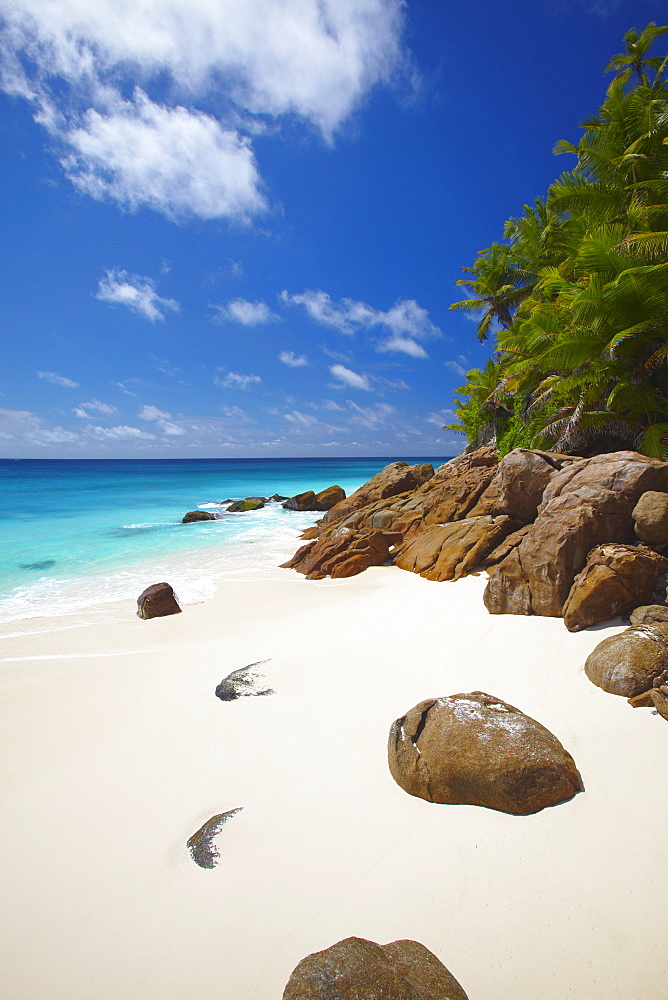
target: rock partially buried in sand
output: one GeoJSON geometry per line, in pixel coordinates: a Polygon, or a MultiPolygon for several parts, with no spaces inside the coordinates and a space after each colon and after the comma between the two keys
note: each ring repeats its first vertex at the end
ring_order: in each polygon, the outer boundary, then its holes
{"type": "Polygon", "coordinates": [[[303,959],[294,970],[283,993],[283,1000],[468,1000],[467,995],[457,981],[436,956],[423,945],[413,940],[398,940],[383,946],[362,938],[350,937],[303,959]]]}
{"type": "Polygon", "coordinates": [[[258,696],[266,696],[275,694],[274,690],[266,685],[266,679],[258,668],[270,660],[262,660],[233,671],[222,680],[215,690],[216,696],[223,701],[232,701],[241,697],[258,696]]]}
{"type": "Polygon", "coordinates": [[[223,826],[233,817],[242,811],[243,807],[239,807],[213,816],[208,820],[186,841],[193,860],[199,867],[211,869],[216,866],[219,856],[219,852],[214,842],[214,838],[221,832],[223,826]]]}
{"type": "Polygon", "coordinates": [[[633,625],[622,632],[607,638],[598,644],[586,660],[585,673],[592,682],[607,692],[628,698],[632,698],[655,686],[659,686],[668,680],[668,623],[633,625]]]}
{"type": "Polygon", "coordinates": [[[199,510],[194,510],[186,513],[182,519],[183,524],[201,521],[215,520],[214,515],[207,511],[199,510]]]}
{"type": "Polygon", "coordinates": [[[310,580],[319,580],[329,576],[336,578],[348,577],[359,574],[370,566],[382,565],[390,556],[390,548],[403,540],[401,535],[376,531],[361,531],[357,532],[345,532],[340,535],[321,539],[309,543],[298,550],[289,562],[282,564],[280,568],[290,568],[304,574],[310,580]]]}
{"type": "Polygon", "coordinates": [[[662,623],[668,623],[668,606],[656,604],[657,605],[645,605],[635,608],[630,616],[631,625],[657,624],[662,623]]]}
{"type": "Polygon", "coordinates": [[[516,815],[528,815],[570,799],[583,789],[583,783],[572,758],[551,732],[516,708],[493,696],[477,691],[422,702],[392,724],[388,744],[388,756],[390,771],[396,782],[408,793],[436,803],[477,805],[516,815]]]}
{"type": "Polygon", "coordinates": [[[171,585],[165,582],[161,582],[150,586],[144,590],[137,600],[138,606],[137,616],[143,619],[148,619],[181,613],[182,610],[179,605],[171,585]]]}

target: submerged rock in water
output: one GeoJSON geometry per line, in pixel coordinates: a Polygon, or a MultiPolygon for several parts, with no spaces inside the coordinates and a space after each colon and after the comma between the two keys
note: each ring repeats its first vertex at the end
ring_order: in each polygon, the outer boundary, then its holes
{"type": "Polygon", "coordinates": [[[244,807],[238,807],[226,812],[212,816],[188,839],[187,844],[193,860],[200,868],[214,868],[219,858],[219,853],[213,839],[221,832],[223,826],[233,817],[241,811],[244,807]]]}
{"type": "Polygon", "coordinates": [[[224,701],[232,701],[241,697],[258,696],[266,696],[275,694],[274,690],[266,685],[266,677],[257,669],[263,664],[271,661],[263,660],[248,665],[232,672],[219,683],[215,690],[216,697],[224,701]]]}
{"type": "Polygon", "coordinates": [[[57,561],[50,559],[32,563],[20,564],[20,568],[26,570],[33,570],[37,571],[49,569],[55,565],[57,561]]]}
{"type": "Polygon", "coordinates": [[[215,516],[210,512],[202,510],[194,510],[186,513],[182,519],[183,524],[201,521],[214,520],[215,516]]]}
{"type": "Polygon", "coordinates": [[[182,610],[179,605],[172,587],[167,582],[162,582],[150,586],[144,590],[137,600],[138,606],[137,616],[143,619],[148,619],[181,613],[182,610]]]}
{"type": "Polygon", "coordinates": [[[227,509],[227,513],[245,512],[259,509],[265,506],[266,498],[262,497],[247,497],[245,499],[233,502],[227,509]]]}
{"type": "Polygon", "coordinates": [[[388,744],[389,769],[396,782],[408,793],[436,803],[477,805],[516,815],[528,815],[570,799],[584,788],[572,757],[551,732],[513,706],[488,694],[477,691],[424,701],[392,724],[388,744]]]}
{"type": "Polygon", "coordinates": [[[322,951],[310,954],[297,965],[284,989],[283,1000],[467,1000],[467,995],[454,977],[435,955],[423,945],[413,940],[398,940],[383,946],[362,938],[349,937],[322,951]]]}

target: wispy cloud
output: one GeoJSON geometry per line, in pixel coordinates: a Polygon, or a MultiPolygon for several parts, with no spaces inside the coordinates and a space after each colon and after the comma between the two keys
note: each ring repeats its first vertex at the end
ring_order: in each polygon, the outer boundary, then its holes
{"type": "Polygon", "coordinates": [[[360,374],[340,364],[337,364],[329,367],[330,374],[340,383],[340,387],[346,386],[366,391],[371,391],[372,389],[368,376],[360,374]]]}
{"type": "Polygon", "coordinates": [[[334,329],[343,334],[351,335],[360,330],[371,330],[378,329],[388,331],[390,335],[376,341],[376,350],[383,352],[400,352],[416,358],[425,358],[429,355],[418,341],[442,336],[442,332],[429,318],[428,312],[413,300],[399,300],[387,311],[376,309],[365,303],[347,298],[334,302],[327,292],[310,290],[297,294],[291,294],[284,290],[279,297],[284,304],[302,306],[313,320],[320,325],[334,329]]]}
{"type": "Polygon", "coordinates": [[[106,271],[104,276],[100,281],[95,297],[105,302],[124,306],[153,322],[164,319],[167,311],[179,312],[180,306],[175,300],[160,297],[155,290],[153,281],[147,277],[129,274],[128,271],[112,269],[106,271]]]}
{"type": "Polygon", "coordinates": [[[221,369],[225,374],[218,376],[214,376],[214,384],[224,388],[232,388],[247,389],[252,385],[262,383],[262,379],[259,375],[253,374],[241,374],[221,369]]]}
{"type": "Polygon", "coordinates": [[[468,369],[465,366],[467,362],[465,356],[459,356],[458,360],[451,360],[444,362],[444,366],[451,369],[453,371],[460,377],[465,377],[468,369]]]}
{"type": "Polygon", "coordinates": [[[38,378],[58,386],[69,388],[79,388],[79,383],[57,372],[40,370],[36,373],[38,378]]]}
{"type": "Polygon", "coordinates": [[[77,417],[85,419],[90,419],[92,411],[104,415],[112,415],[118,412],[116,407],[98,400],[91,400],[93,401],[79,403],[79,406],[72,411],[77,417]]]}
{"type": "Polygon", "coordinates": [[[279,353],[278,358],[282,363],[290,367],[302,367],[308,365],[308,358],[304,355],[297,355],[293,352],[289,351],[283,351],[279,353]]]}
{"type": "Polygon", "coordinates": [[[216,312],[211,322],[222,324],[229,322],[234,322],[246,326],[254,326],[276,321],[279,317],[262,301],[251,302],[242,298],[237,298],[224,305],[213,305],[209,306],[216,312]]]}
{"type": "Polygon", "coordinates": [[[358,424],[369,429],[374,429],[379,426],[385,424],[389,415],[396,412],[395,408],[388,404],[384,403],[378,403],[370,407],[361,407],[353,401],[349,400],[348,405],[351,411],[349,422],[354,424],[358,424]]]}
{"type": "Polygon", "coordinates": [[[16,0],[5,7],[0,35],[2,62],[0,85],[9,93],[32,101],[37,119],[66,150],[60,164],[80,191],[96,199],[111,199],[130,211],[145,206],[175,219],[186,216],[248,220],[267,207],[252,142],[253,133],[266,129],[266,120],[298,119],[320,130],[327,142],[376,84],[389,82],[408,67],[401,40],[406,11],[401,0],[301,0],[296,5],[274,0],[197,0],[184,18],[182,0],[118,5],[117,0],[99,0],[82,8],[79,2],[46,3],[42,0],[16,0]],[[162,103],[157,103],[142,88],[159,76],[165,81],[162,103]]]}

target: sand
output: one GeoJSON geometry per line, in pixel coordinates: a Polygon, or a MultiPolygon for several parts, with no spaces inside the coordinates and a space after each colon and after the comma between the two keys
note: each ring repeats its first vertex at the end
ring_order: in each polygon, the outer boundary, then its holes
{"type": "Polygon", "coordinates": [[[140,622],[131,601],[113,605],[111,623],[95,623],[94,616],[29,621],[1,642],[3,782],[1,994],[5,1000],[186,1000],[278,1000],[298,960],[351,934],[386,942],[409,936],[431,948],[459,980],[471,1000],[654,1000],[666,995],[668,870],[663,854],[668,813],[663,775],[668,725],[649,709],[638,710],[594,687],[582,673],[587,653],[623,623],[570,635],[558,619],[488,616],[482,604],[483,576],[440,585],[387,566],[348,580],[313,583],[285,570],[266,582],[223,584],[214,598],[170,618],[140,622]],[[434,805],[409,796],[394,783],[387,768],[386,743],[391,721],[424,698],[478,689],[500,696],[547,726],[572,754],[585,782],[585,793],[531,817],[515,817],[476,807],[434,805]],[[277,694],[223,703],[213,693],[229,671],[265,658],[264,671],[277,694]],[[210,815],[243,807],[220,831],[218,866],[205,870],[194,864],[185,843],[210,815]]]}

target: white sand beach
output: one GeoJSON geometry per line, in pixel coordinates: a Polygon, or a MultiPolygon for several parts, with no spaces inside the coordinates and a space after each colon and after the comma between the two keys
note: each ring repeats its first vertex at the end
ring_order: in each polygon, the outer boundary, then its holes
{"type": "Polygon", "coordinates": [[[272,581],[223,584],[214,598],[170,618],[140,621],[133,601],[114,605],[112,623],[95,624],[93,615],[24,622],[2,641],[3,832],[1,856],[4,917],[0,992],[5,1000],[186,1000],[279,1000],[291,971],[304,956],[353,934],[379,942],[412,937],[430,948],[459,980],[471,1000],[654,1000],[666,995],[668,870],[663,858],[668,812],[663,780],[668,728],[663,718],[595,688],[582,673],[586,655],[619,624],[569,635],[560,619],[489,616],[482,605],[484,576],[437,584],[388,566],[348,580],[309,582],[291,571],[278,571],[272,581]],[[425,698],[481,689],[512,703],[550,729],[575,758],[586,792],[533,816],[517,817],[477,807],[434,805],[408,795],[391,779],[385,752],[391,721],[425,698]],[[267,658],[263,670],[276,694],[224,703],[214,696],[215,687],[230,671],[267,658]],[[209,816],[243,806],[219,833],[219,864],[208,871],[194,864],[185,842],[209,816]]]}

